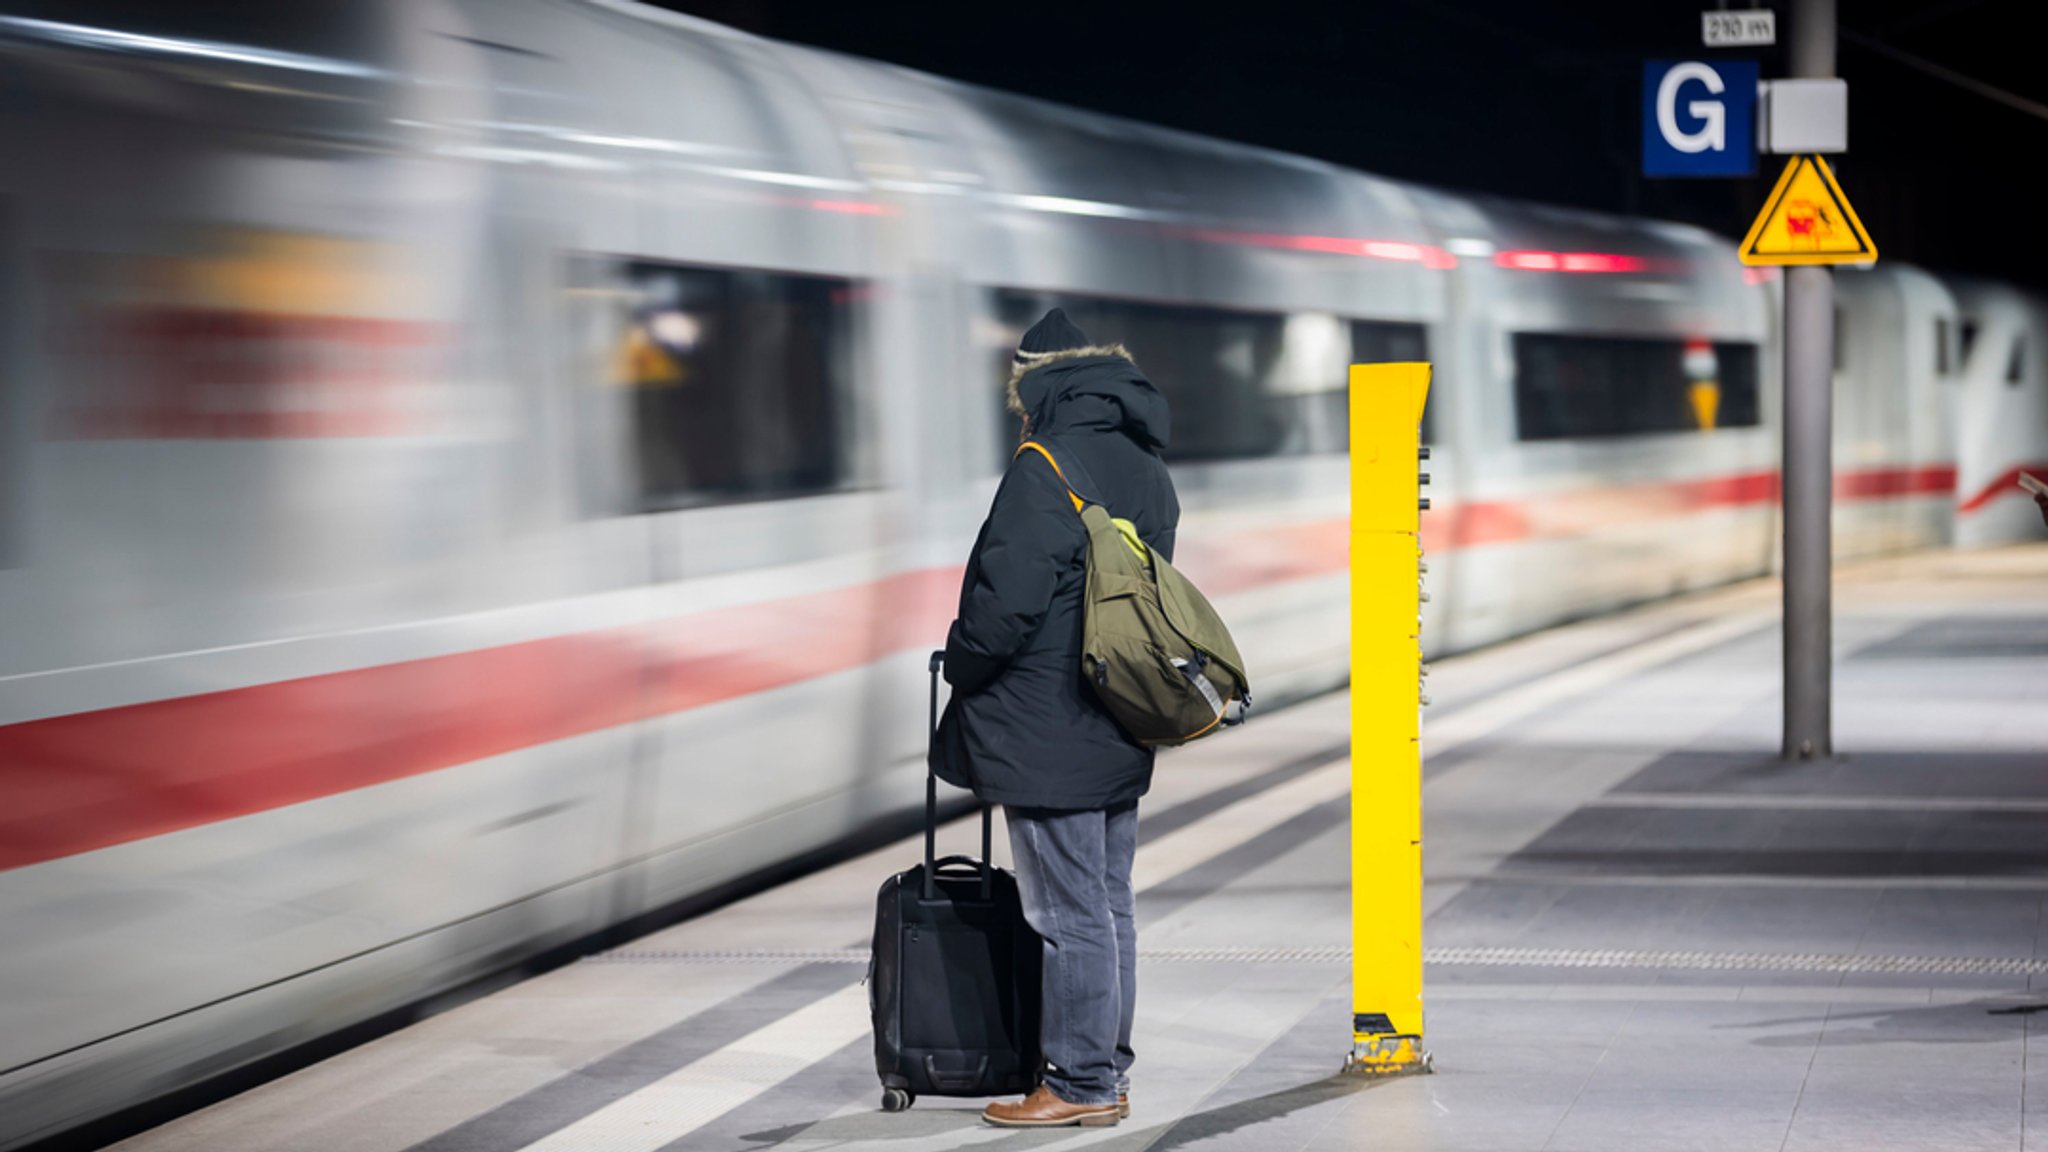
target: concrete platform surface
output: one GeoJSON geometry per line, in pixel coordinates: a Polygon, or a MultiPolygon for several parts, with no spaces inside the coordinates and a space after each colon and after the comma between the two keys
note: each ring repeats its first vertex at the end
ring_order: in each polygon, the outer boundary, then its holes
{"type": "MultiPolygon", "coordinates": [[[[1113,1129],[1019,1132],[984,1127],[978,1100],[922,1099],[906,1114],[879,1112],[863,977],[876,885],[919,855],[915,840],[897,844],[471,1003],[124,1142],[134,1152],[318,1149],[340,1152],[438,1152],[1028,1148],[1332,1150],[2048,1150],[2048,1031],[2030,1027],[2048,996],[2048,546],[1907,558],[1843,570],[1838,585],[1835,761],[1777,763],[1779,671],[1775,584],[1751,583],[1545,634],[1436,665],[1425,732],[1427,1023],[1437,1074],[1373,1084],[1337,1074],[1349,1041],[1346,709],[1342,696],[1316,700],[1166,758],[1141,816],[1139,1014],[1131,1118],[1113,1129]]],[[[960,820],[944,835],[965,851],[975,828],[960,820]]]]}

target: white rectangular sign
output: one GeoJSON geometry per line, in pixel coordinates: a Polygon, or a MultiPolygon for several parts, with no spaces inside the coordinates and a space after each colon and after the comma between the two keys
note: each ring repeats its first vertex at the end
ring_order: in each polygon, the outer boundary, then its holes
{"type": "Polygon", "coordinates": [[[1775,12],[1768,10],[1747,11],[1710,11],[1702,13],[1704,45],[1710,47],[1767,46],[1775,44],[1775,12]]]}

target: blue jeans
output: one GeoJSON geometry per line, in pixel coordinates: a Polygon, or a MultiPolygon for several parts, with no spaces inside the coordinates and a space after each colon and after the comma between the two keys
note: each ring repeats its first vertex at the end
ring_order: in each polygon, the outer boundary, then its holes
{"type": "Polygon", "coordinates": [[[1135,1002],[1135,903],[1131,877],[1137,837],[1136,800],[1107,809],[1073,811],[1006,806],[1006,819],[1026,920],[1043,939],[1043,994],[1041,1042],[1046,1063],[1044,1082],[1065,1102],[1084,1105],[1112,1104],[1128,1087],[1135,1002]]]}

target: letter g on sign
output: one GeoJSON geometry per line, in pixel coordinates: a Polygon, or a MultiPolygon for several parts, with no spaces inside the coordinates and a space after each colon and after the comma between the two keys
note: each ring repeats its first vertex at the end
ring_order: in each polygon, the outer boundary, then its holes
{"type": "Polygon", "coordinates": [[[1640,107],[1640,126],[1644,175],[1654,177],[1721,177],[1751,175],[1755,172],[1756,156],[1754,145],[1759,63],[1753,60],[1721,59],[1710,61],[1644,60],[1640,107]]]}
{"type": "Polygon", "coordinates": [[[1725,89],[1722,79],[1714,69],[1703,63],[1689,62],[1674,66],[1665,74],[1658,88],[1655,105],[1658,128],[1665,141],[1675,150],[1690,154],[1711,150],[1719,152],[1726,149],[1726,112],[1721,102],[1712,100],[1694,100],[1688,103],[1686,111],[1702,123],[1696,131],[1687,132],[1677,123],[1677,106],[1681,89],[1687,82],[1696,81],[1704,85],[1710,95],[1721,95],[1725,89]]]}

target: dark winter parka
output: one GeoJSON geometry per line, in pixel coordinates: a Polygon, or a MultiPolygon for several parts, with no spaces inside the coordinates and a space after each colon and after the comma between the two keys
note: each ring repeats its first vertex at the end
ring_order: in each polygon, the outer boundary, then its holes
{"type": "MultiPolygon", "coordinates": [[[[946,644],[945,675],[953,690],[932,755],[934,772],[988,802],[1071,810],[1102,808],[1139,797],[1149,789],[1154,751],[1127,738],[1084,680],[1081,662],[1086,533],[1061,481],[1043,457],[1029,452],[1011,460],[966,567],[958,611],[946,644]]],[[[1076,489],[1134,524],[1146,544],[1171,561],[1179,507],[1161,452],[1170,434],[1166,400],[1118,347],[1062,351],[1018,381],[1017,397],[1028,414],[1032,438],[1051,443],[1061,461],[1078,460],[1088,477],[1068,474],[1076,489]]]]}

